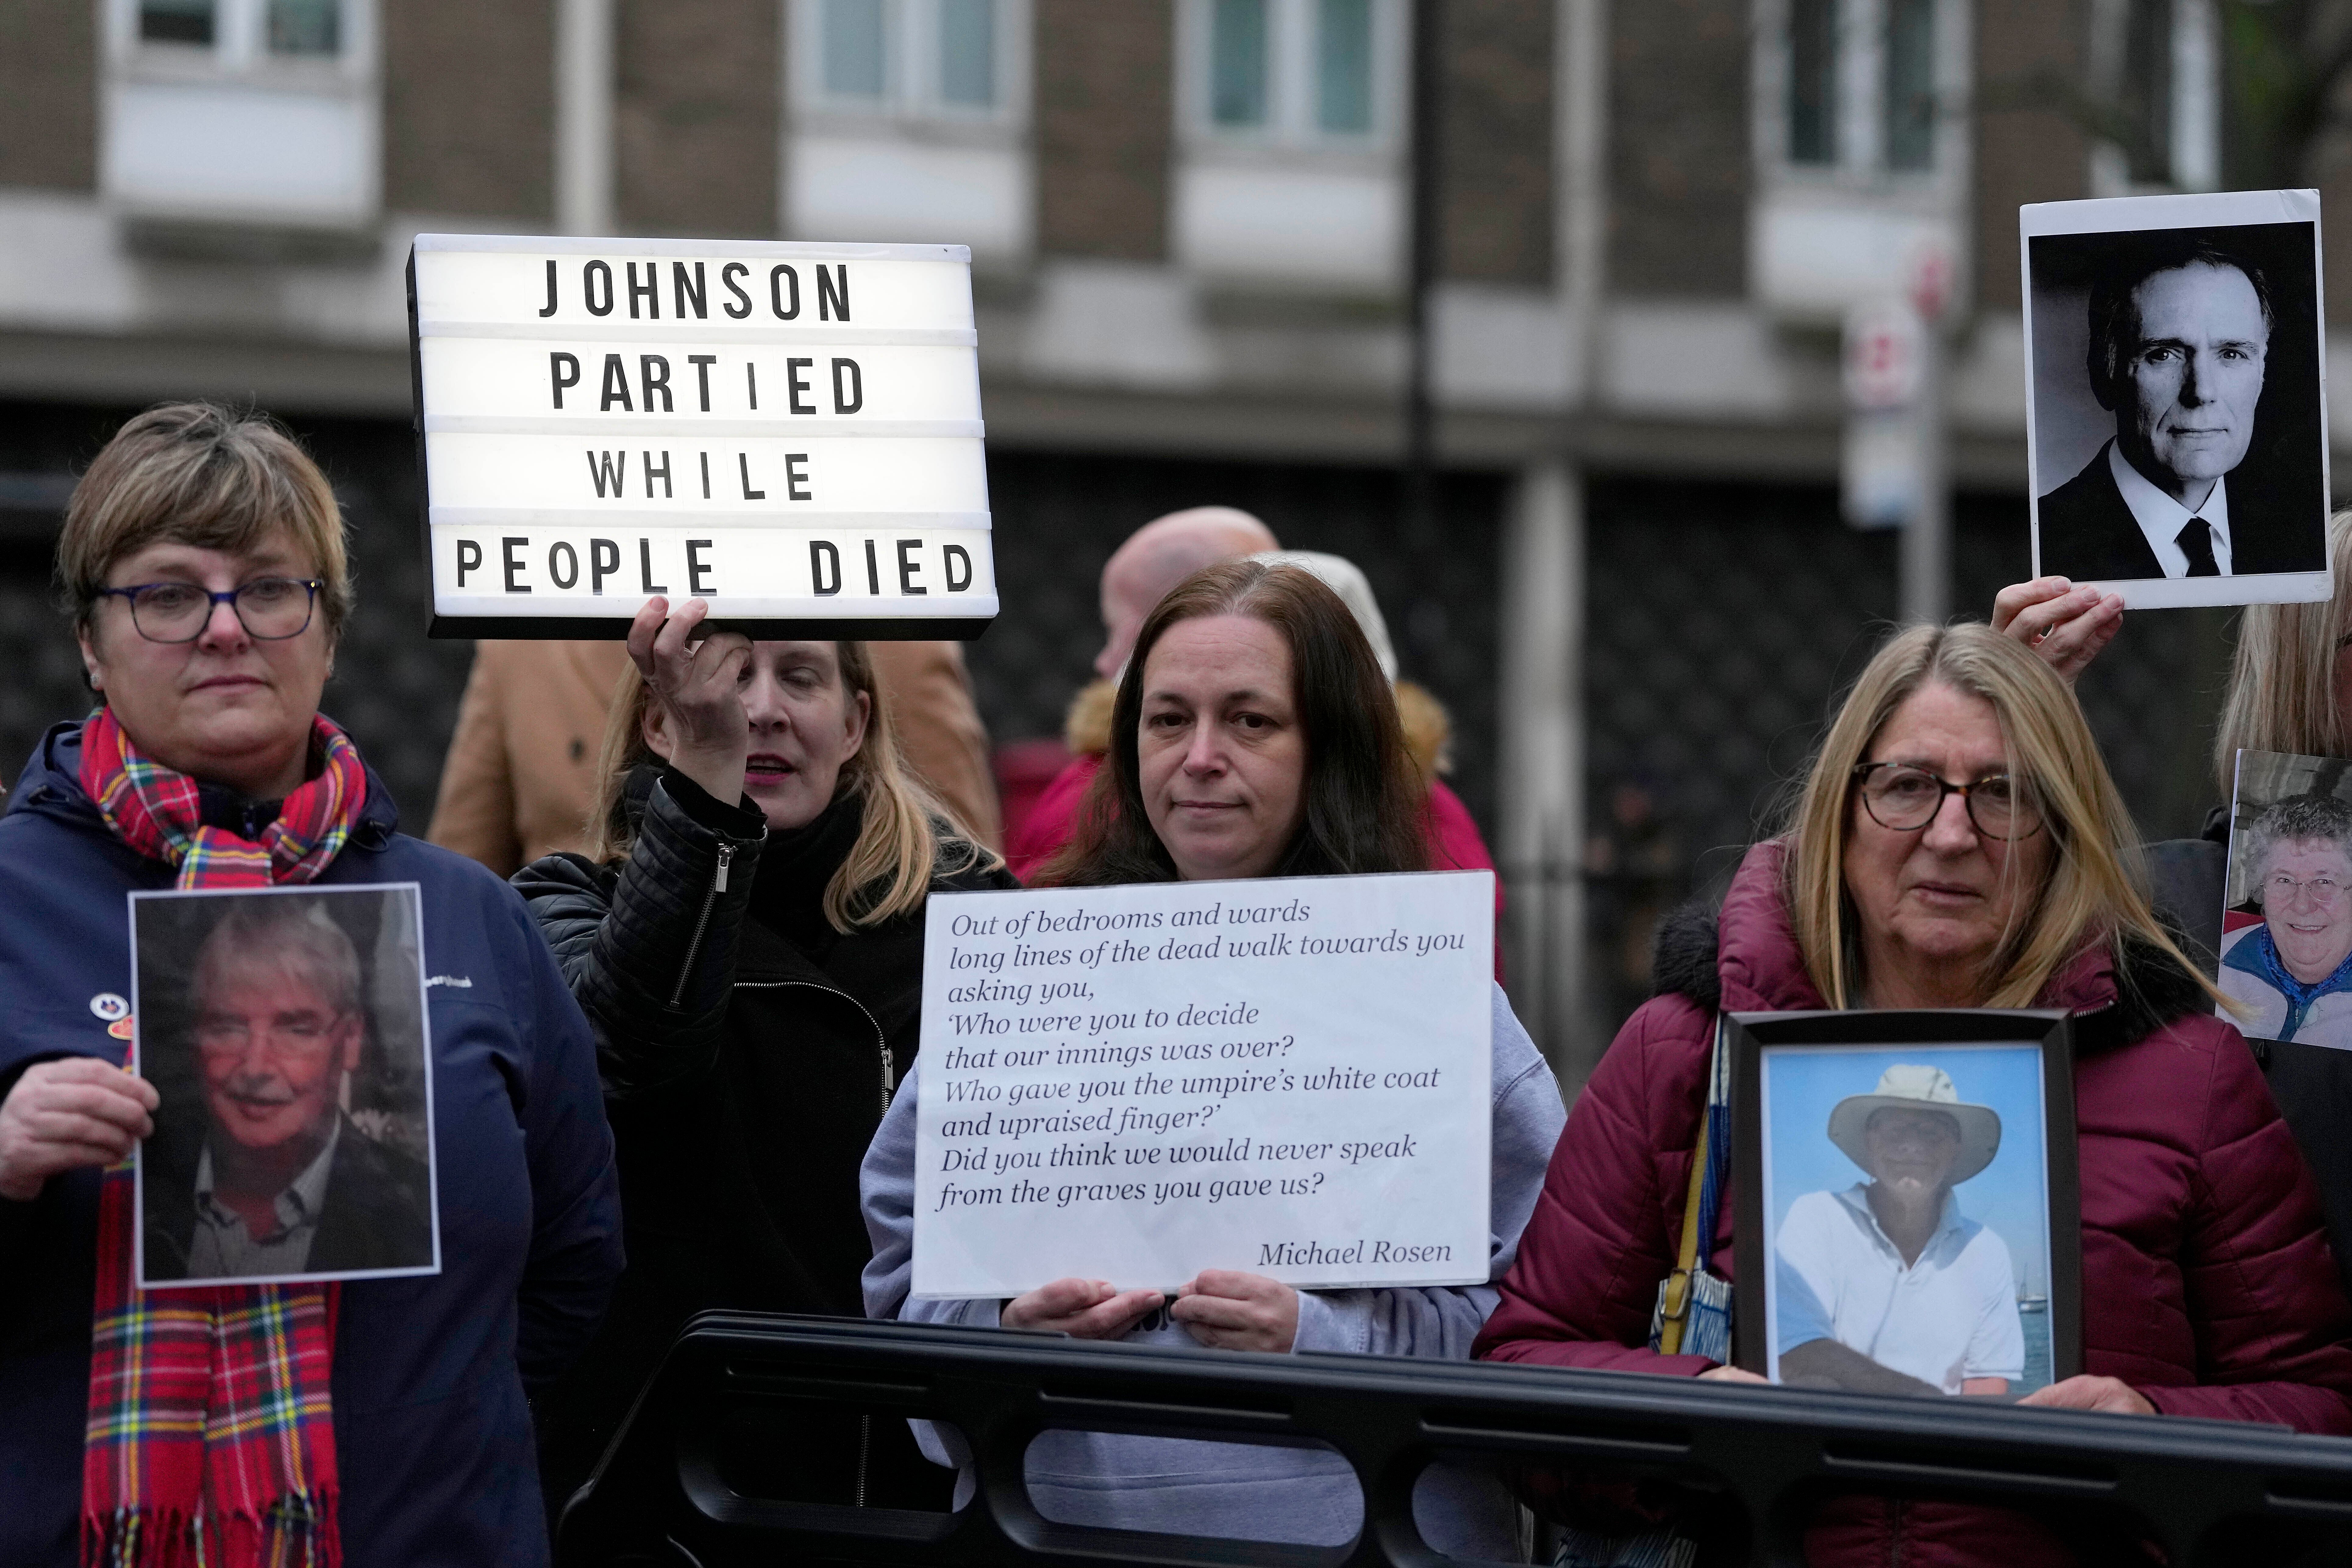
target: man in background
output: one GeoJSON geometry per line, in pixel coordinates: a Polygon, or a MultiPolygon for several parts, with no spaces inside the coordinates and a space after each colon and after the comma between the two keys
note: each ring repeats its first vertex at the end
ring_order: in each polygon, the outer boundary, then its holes
{"type": "MultiPolygon", "coordinates": [[[[580,850],[597,782],[595,774],[614,688],[629,658],[621,641],[480,641],[444,769],[428,839],[480,861],[504,877],[548,853],[580,850]]],[[[999,847],[1002,831],[986,730],[978,713],[959,643],[944,641],[870,642],[878,680],[889,699],[905,761],[983,846],[999,847]]]]}

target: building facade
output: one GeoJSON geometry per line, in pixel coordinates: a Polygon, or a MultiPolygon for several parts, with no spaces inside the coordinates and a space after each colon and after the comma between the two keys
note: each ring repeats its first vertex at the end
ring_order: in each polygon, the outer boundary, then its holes
{"type": "MultiPolygon", "coordinates": [[[[1896,598],[1894,541],[1840,521],[1839,321],[1852,300],[1916,289],[1925,268],[1947,294],[1957,611],[1978,614],[2026,567],[2023,357],[2014,209],[2021,202],[2219,184],[2225,116],[2213,0],[1444,0],[1435,379],[1444,481],[1433,528],[1399,521],[1411,134],[1406,0],[0,0],[0,744],[11,759],[88,699],[46,588],[47,552],[72,474],[126,411],[171,395],[248,400],[289,420],[327,460],[356,527],[363,606],[329,703],[383,763],[420,829],[467,661],[466,645],[426,643],[402,274],[410,236],[431,230],[964,242],[972,249],[1004,616],[971,651],[985,711],[1000,742],[1054,732],[1096,647],[1095,573],[1124,533],[1160,510],[1217,500],[1257,510],[1289,544],[1341,551],[1370,573],[1412,675],[1452,709],[1457,777],[1507,873],[1512,990],[1567,1079],[1577,1082],[1644,982],[1649,924],[1758,833],[1896,598]]],[[[2084,692],[2146,828],[2189,832],[2215,791],[2200,752],[2227,647],[2221,616],[2172,611],[2137,616],[2084,692]]]]}

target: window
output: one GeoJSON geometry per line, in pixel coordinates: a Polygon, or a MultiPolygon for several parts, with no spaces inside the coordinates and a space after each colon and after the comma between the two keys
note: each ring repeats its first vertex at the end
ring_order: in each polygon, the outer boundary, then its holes
{"type": "Polygon", "coordinates": [[[268,58],[333,58],[342,54],[346,0],[137,0],[135,38],[141,46],[193,46],[213,51],[226,64],[268,58]]]}
{"type": "Polygon", "coordinates": [[[2092,96],[2105,108],[2115,136],[2093,153],[2093,184],[2099,195],[2210,189],[2219,179],[2217,25],[2212,0],[2095,0],[2090,71],[2092,96]]]}
{"type": "Polygon", "coordinates": [[[1397,0],[1198,0],[1187,18],[1186,53],[1195,61],[1192,118],[1213,136],[1297,144],[1365,145],[1388,131],[1392,96],[1387,78],[1401,41],[1393,36],[1402,22],[1397,0]]]}
{"type": "Polygon", "coordinates": [[[818,66],[809,85],[811,101],[828,109],[916,117],[993,117],[1003,114],[1013,99],[1011,47],[1018,25],[1013,0],[821,0],[805,8],[815,37],[808,40],[818,66]]]}
{"type": "Polygon", "coordinates": [[[1949,78],[1960,54],[1945,30],[1958,22],[1956,0],[1777,0],[1779,50],[1766,67],[1780,71],[1780,121],[1778,138],[1781,162],[1790,168],[1836,171],[1865,176],[1933,174],[1945,160],[1939,152],[1955,84],[1949,78]]]}

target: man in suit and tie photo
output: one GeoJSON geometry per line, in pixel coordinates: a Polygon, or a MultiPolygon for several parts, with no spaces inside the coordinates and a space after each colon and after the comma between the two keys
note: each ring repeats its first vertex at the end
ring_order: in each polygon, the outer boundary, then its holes
{"type": "Polygon", "coordinates": [[[2098,405],[2114,415],[2114,436],[2083,469],[2039,500],[2040,572],[2084,581],[2221,576],[2317,570],[2322,563],[2312,521],[2267,495],[2252,469],[2238,474],[2252,446],[2276,316],[2270,282],[2260,264],[2220,247],[2198,231],[2155,231],[2129,245],[2093,280],[2088,298],[2087,372],[2098,405]]]}

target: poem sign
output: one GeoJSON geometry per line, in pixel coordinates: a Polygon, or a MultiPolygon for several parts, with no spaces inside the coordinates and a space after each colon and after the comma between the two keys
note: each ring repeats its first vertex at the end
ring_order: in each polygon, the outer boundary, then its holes
{"type": "Polygon", "coordinates": [[[927,920],[912,1295],[920,1298],[1009,1298],[1065,1276],[1171,1289],[1207,1268],[1243,1269],[1307,1288],[1466,1284],[1488,1278],[1493,875],[1484,871],[933,895],[927,920]]]}
{"type": "Polygon", "coordinates": [[[716,619],[764,637],[970,637],[997,613],[968,252],[963,247],[419,235],[409,265],[413,357],[424,473],[435,636],[618,638],[646,597],[705,598],[716,619]]]}

